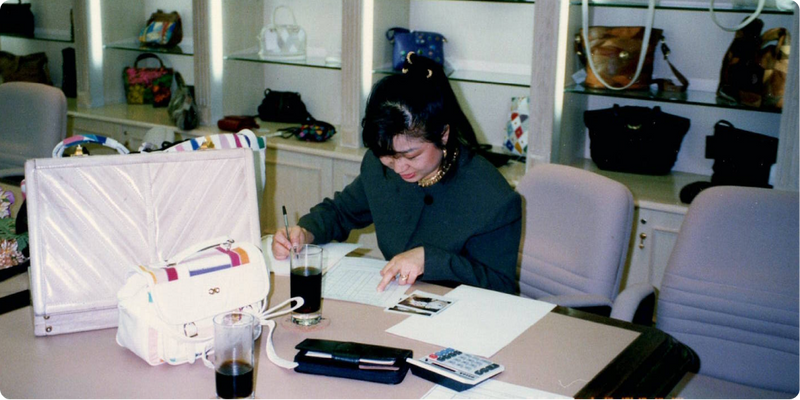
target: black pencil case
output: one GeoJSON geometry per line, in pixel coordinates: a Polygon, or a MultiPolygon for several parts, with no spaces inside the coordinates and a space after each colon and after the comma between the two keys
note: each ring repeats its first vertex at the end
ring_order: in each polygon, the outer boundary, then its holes
{"type": "Polygon", "coordinates": [[[409,368],[406,359],[414,356],[411,350],[358,343],[313,339],[306,339],[295,347],[300,351],[293,360],[299,365],[295,368],[295,372],[331,376],[389,384],[397,384],[402,382],[409,368]]]}

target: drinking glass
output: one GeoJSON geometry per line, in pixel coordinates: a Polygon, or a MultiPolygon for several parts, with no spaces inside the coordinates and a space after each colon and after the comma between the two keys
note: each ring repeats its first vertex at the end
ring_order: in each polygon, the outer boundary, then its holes
{"type": "Polygon", "coordinates": [[[290,264],[291,272],[290,277],[291,297],[302,297],[304,301],[303,305],[292,313],[291,321],[295,324],[305,326],[317,325],[321,320],[321,299],[323,250],[319,245],[307,244],[297,248],[293,248],[290,253],[290,264]]]}
{"type": "Polygon", "coordinates": [[[256,319],[252,314],[235,311],[221,314],[214,317],[214,343],[216,387],[217,397],[223,399],[254,398],[254,347],[256,319]]]}

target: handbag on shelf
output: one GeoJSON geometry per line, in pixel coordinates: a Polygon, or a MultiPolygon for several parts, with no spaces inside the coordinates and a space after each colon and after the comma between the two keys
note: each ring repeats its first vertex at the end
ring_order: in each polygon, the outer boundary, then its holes
{"type": "Polygon", "coordinates": [[[295,368],[295,372],[346,378],[389,384],[397,384],[402,382],[407,373],[409,366],[405,359],[413,357],[412,350],[358,343],[328,340],[306,339],[295,347],[299,350],[294,360],[299,365],[295,368]],[[308,353],[319,353],[333,355],[329,358],[322,358],[308,353]]]}
{"type": "Polygon", "coordinates": [[[273,10],[271,23],[265,26],[258,36],[260,49],[259,56],[263,59],[292,60],[303,60],[306,56],[306,43],[307,39],[305,30],[297,24],[294,14],[292,9],[287,6],[278,6],[273,10]],[[279,10],[283,10],[287,11],[291,17],[291,24],[281,24],[277,23],[277,15],[279,10]]]}
{"type": "Polygon", "coordinates": [[[11,34],[29,37],[34,37],[34,16],[32,12],[30,3],[24,3],[20,0],[15,4],[8,1],[0,5],[0,34],[11,34]]]}
{"type": "Polygon", "coordinates": [[[392,63],[394,69],[398,71],[402,69],[408,53],[413,52],[421,56],[427,57],[440,65],[444,65],[444,45],[447,41],[444,36],[436,32],[414,31],[399,27],[393,27],[386,31],[385,37],[393,44],[392,63]]]}
{"type": "Polygon", "coordinates": [[[264,92],[264,98],[258,108],[258,115],[261,120],[265,121],[295,123],[300,123],[308,121],[311,117],[299,93],[286,91],[276,91],[268,88],[264,92]]]}
{"type": "Polygon", "coordinates": [[[512,97],[510,119],[506,126],[506,139],[504,143],[504,147],[513,154],[526,157],[527,153],[528,137],[530,121],[529,120],[529,96],[512,97]]]}
{"type": "Polygon", "coordinates": [[[238,132],[245,129],[257,129],[260,127],[256,120],[254,116],[225,116],[217,122],[217,125],[220,130],[231,132],[238,132]]]}
{"type": "Polygon", "coordinates": [[[182,130],[191,130],[197,127],[199,123],[198,107],[195,101],[193,91],[190,87],[186,85],[182,75],[176,71],[174,77],[177,89],[173,95],[168,106],[168,112],[173,123],[182,130]]]}
{"type": "Polygon", "coordinates": [[[171,89],[174,72],[172,68],[166,68],[160,58],[156,55],[152,53],[143,53],[137,57],[133,66],[124,68],[123,73],[123,78],[127,102],[129,104],[151,104],[155,107],[165,107],[169,104],[171,96],[171,89]],[[139,67],[139,63],[148,59],[154,59],[158,61],[159,66],[154,68],[150,67],[139,67]]]}
{"type": "Polygon", "coordinates": [[[17,81],[39,83],[48,85],[52,85],[47,55],[43,52],[34,53],[28,55],[18,56],[8,52],[0,51],[0,83],[17,81]]]}
{"type": "MultiPolygon", "coordinates": [[[[213,346],[213,317],[218,314],[234,310],[250,313],[259,318],[266,309],[270,287],[269,270],[260,249],[251,243],[234,241],[227,238],[218,238],[192,246],[164,262],[143,266],[131,266],[131,272],[118,294],[119,321],[116,339],[120,346],[127,348],[151,365],[192,363],[198,358],[205,359],[205,355],[213,346]]],[[[257,328],[260,335],[260,323],[257,328]]]]}
{"type": "Polygon", "coordinates": [[[139,41],[143,46],[166,47],[170,47],[178,45],[182,40],[183,36],[181,16],[175,11],[166,13],[159,9],[155,12],[151,14],[139,35],[139,41]]]}
{"type": "Polygon", "coordinates": [[[312,142],[323,142],[327,140],[336,133],[335,127],[329,123],[322,121],[312,119],[311,121],[303,124],[299,127],[294,127],[279,129],[283,132],[282,137],[287,138],[295,135],[296,139],[312,142]]]}
{"type": "Polygon", "coordinates": [[[600,169],[613,171],[652,175],[661,175],[668,174],[676,162],[682,141],[690,126],[690,119],[666,113],[657,106],[653,108],[630,106],[621,107],[616,104],[611,108],[584,111],[584,122],[589,131],[591,158],[600,169]]]}
{"type": "Polygon", "coordinates": [[[733,104],[739,104],[757,108],[782,109],[785,82],[788,70],[790,46],[789,32],[784,28],[773,28],[761,33],[764,24],[759,18],[755,20],[737,31],[732,42],[723,58],[720,74],[720,81],[717,91],[718,98],[723,102],[733,104]]]}

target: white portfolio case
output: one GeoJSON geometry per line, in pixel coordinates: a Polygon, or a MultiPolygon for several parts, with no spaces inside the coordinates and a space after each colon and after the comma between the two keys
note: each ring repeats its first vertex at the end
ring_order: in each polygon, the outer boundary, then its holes
{"type": "Polygon", "coordinates": [[[117,293],[124,283],[130,268],[162,261],[199,242],[227,235],[237,241],[248,241],[260,247],[260,230],[252,149],[241,149],[81,157],[28,160],[25,167],[31,263],[31,292],[34,316],[34,333],[38,336],[117,327],[117,293]]]}

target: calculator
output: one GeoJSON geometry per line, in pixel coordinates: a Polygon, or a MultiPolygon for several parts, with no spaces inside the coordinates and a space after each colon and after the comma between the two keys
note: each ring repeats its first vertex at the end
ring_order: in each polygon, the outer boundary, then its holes
{"type": "Polygon", "coordinates": [[[469,354],[450,348],[445,348],[436,352],[417,359],[407,358],[407,362],[414,374],[428,380],[457,391],[463,391],[499,374],[504,371],[504,366],[481,357],[469,354]]]}

